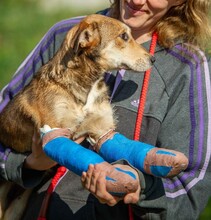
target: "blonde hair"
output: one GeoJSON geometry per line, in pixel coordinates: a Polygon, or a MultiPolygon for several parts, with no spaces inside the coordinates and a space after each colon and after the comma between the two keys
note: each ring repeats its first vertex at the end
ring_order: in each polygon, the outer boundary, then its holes
{"type": "MultiPolygon", "coordinates": [[[[209,22],[209,16],[210,0],[187,0],[180,5],[171,8],[167,13],[154,27],[153,31],[157,31],[159,38],[159,43],[166,48],[170,48],[174,45],[177,40],[183,40],[184,42],[193,44],[203,49],[207,46],[208,42],[211,38],[211,28],[209,22]]],[[[110,0],[111,4],[111,16],[118,19],[120,15],[120,0],[110,0]]]]}

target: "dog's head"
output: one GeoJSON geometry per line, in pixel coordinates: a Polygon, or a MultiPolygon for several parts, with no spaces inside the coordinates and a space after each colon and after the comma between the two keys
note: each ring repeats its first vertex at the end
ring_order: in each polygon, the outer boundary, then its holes
{"type": "Polygon", "coordinates": [[[114,69],[131,69],[137,71],[144,71],[150,68],[155,59],[142,47],[135,41],[131,35],[130,28],[118,20],[101,15],[89,15],[76,26],[67,34],[67,43],[73,50],[75,55],[78,56],[84,55],[90,59],[91,59],[100,66],[106,71],[114,69]]]}

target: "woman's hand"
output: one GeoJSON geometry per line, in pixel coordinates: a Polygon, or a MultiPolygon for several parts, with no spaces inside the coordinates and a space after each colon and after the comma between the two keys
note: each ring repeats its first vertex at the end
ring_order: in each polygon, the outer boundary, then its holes
{"type": "MultiPolygon", "coordinates": [[[[139,183],[139,185],[137,191],[133,193],[129,193],[127,194],[123,197],[112,196],[106,189],[106,174],[105,170],[100,169],[100,166],[96,165],[90,165],[88,171],[82,173],[81,181],[83,186],[93,194],[99,201],[99,202],[112,206],[116,205],[120,200],[124,200],[125,205],[126,204],[132,203],[136,203],[138,202],[141,188],[139,183]]],[[[123,169],[129,170],[134,173],[134,170],[136,174],[136,178],[139,180],[138,174],[134,169],[127,165],[124,165],[116,164],[112,166],[125,170],[123,169]]]]}
{"type": "Polygon", "coordinates": [[[40,170],[45,170],[49,169],[57,164],[57,163],[49,158],[44,152],[42,148],[42,143],[40,134],[38,131],[34,131],[34,134],[32,140],[32,151],[30,155],[25,159],[24,167],[29,169],[40,170]]]}
{"type": "MultiPolygon", "coordinates": [[[[24,164],[24,168],[38,170],[47,170],[51,168],[57,164],[58,163],[54,161],[45,154],[43,150],[42,145],[43,144],[41,139],[40,132],[36,131],[34,131],[34,134],[32,140],[32,151],[30,155],[26,158],[24,164]]],[[[63,129],[63,134],[66,136],[71,137],[71,133],[69,129],[63,129]]],[[[75,142],[80,143],[84,140],[85,137],[80,137],[79,139],[75,140],[75,142]]]]}

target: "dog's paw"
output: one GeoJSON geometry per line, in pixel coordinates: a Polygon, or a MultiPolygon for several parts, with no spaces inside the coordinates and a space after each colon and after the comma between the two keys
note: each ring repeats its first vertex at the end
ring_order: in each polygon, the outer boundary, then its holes
{"type": "Polygon", "coordinates": [[[61,137],[72,138],[72,133],[70,129],[68,128],[52,128],[48,125],[45,125],[41,128],[40,129],[41,136],[42,142],[42,146],[44,146],[50,141],[56,138],[61,137]]]}
{"type": "Polygon", "coordinates": [[[45,125],[41,128],[40,129],[40,133],[42,138],[46,133],[47,133],[53,130],[49,125],[45,125]]]}

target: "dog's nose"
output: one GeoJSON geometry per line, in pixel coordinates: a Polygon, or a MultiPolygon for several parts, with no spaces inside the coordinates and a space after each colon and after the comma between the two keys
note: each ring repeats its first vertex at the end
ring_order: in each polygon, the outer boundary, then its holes
{"type": "Polygon", "coordinates": [[[156,60],[154,56],[151,56],[150,59],[152,64],[154,64],[154,63],[156,60]]]}

